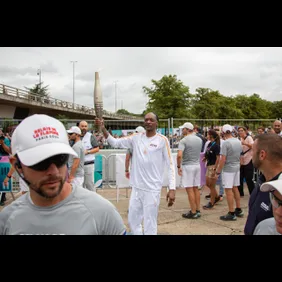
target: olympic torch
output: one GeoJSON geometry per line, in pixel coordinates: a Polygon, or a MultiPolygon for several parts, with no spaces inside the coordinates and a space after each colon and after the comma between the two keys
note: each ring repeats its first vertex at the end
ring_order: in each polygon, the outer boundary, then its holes
{"type": "MultiPolygon", "coordinates": [[[[99,72],[95,72],[95,77],[94,94],[94,105],[96,116],[96,118],[101,119],[102,119],[103,115],[103,100],[101,88],[99,74],[99,72]]],[[[101,128],[102,127],[98,126],[98,131],[101,132],[101,128]]]]}

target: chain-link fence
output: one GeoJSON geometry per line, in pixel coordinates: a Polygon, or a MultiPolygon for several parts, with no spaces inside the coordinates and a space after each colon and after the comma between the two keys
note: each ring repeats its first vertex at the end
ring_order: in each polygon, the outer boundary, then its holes
{"type": "Polygon", "coordinates": [[[220,127],[224,125],[225,124],[229,124],[233,126],[248,126],[250,130],[255,131],[257,130],[257,127],[262,126],[266,128],[270,126],[271,128],[273,125],[273,121],[274,123],[275,119],[196,119],[176,118],[172,118],[171,121],[171,127],[174,128],[178,128],[186,122],[191,122],[194,126],[196,125],[202,130],[205,128],[209,128],[220,127]]]}

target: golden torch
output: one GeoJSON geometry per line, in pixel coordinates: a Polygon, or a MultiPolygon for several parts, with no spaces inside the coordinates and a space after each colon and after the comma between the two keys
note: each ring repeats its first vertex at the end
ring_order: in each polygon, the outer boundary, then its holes
{"type": "MultiPolygon", "coordinates": [[[[103,118],[103,101],[101,88],[100,81],[99,72],[95,72],[95,77],[94,94],[94,106],[95,110],[96,118],[101,119],[103,118]]],[[[101,132],[100,126],[99,125],[98,130],[101,132]]]]}

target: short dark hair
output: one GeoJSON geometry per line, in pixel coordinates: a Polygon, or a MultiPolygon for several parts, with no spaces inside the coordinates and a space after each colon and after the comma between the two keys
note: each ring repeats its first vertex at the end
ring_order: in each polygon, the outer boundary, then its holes
{"type": "Polygon", "coordinates": [[[269,156],[269,160],[270,159],[275,162],[281,162],[282,160],[282,137],[277,134],[261,134],[255,136],[255,140],[257,140],[257,149],[259,150],[263,150],[267,152],[269,156]]]}
{"type": "Polygon", "coordinates": [[[239,130],[241,127],[246,133],[247,129],[247,128],[243,126],[238,126],[237,130],[239,130]]]}
{"type": "Polygon", "coordinates": [[[154,112],[149,112],[145,114],[146,117],[146,115],[151,113],[151,114],[155,115],[155,117],[158,123],[159,119],[158,115],[154,112]]]}

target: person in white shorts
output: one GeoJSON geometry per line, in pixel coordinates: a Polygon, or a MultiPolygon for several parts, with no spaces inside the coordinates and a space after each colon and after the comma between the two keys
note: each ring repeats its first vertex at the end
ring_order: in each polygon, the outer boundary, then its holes
{"type": "Polygon", "coordinates": [[[82,186],[84,181],[84,159],[85,161],[84,147],[81,140],[81,132],[80,128],[76,126],[72,126],[67,132],[70,140],[75,142],[73,143],[72,149],[76,152],[77,156],[78,157],[70,155],[68,162],[68,174],[69,172],[68,181],[70,183],[74,183],[80,186],[82,186]]]}
{"type": "Polygon", "coordinates": [[[116,139],[107,132],[102,119],[96,119],[96,124],[101,127],[103,133],[109,144],[114,148],[127,148],[132,149],[132,161],[130,177],[130,185],[132,188],[129,205],[128,222],[133,235],[157,235],[157,221],[162,187],[166,165],[167,169],[169,182],[169,191],[167,195],[168,206],[172,206],[175,200],[175,194],[176,184],[174,163],[168,139],[163,135],[157,133],[158,118],[155,113],[149,113],[145,115],[144,122],[145,133],[137,133],[124,137],[116,139]],[[142,222],[144,219],[144,234],[142,228],[142,222]]]}
{"type": "Polygon", "coordinates": [[[200,209],[200,193],[198,188],[200,185],[201,179],[200,156],[201,151],[202,147],[202,139],[196,135],[194,131],[193,132],[194,127],[192,123],[187,122],[182,126],[183,134],[187,136],[180,140],[178,148],[177,161],[178,174],[181,176],[181,185],[185,188],[188,195],[188,199],[190,206],[191,210],[187,213],[182,214],[182,217],[189,219],[196,219],[201,216],[200,209]]]}
{"type": "Polygon", "coordinates": [[[240,184],[240,158],[242,150],[241,143],[238,139],[233,137],[232,134],[233,129],[231,125],[225,124],[222,129],[225,136],[225,140],[221,148],[219,166],[218,164],[216,172],[217,178],[221,172],[222,174],[222,183],[225,190],[229,211],[226,215],[220,217],[221,220],[227,221],[231,221],[243,216],[243,212],[240,205],[240,196],[238,188],[240,184]],[[236,204],[236,209],[234,209],[234,197],[236,204]]]}

